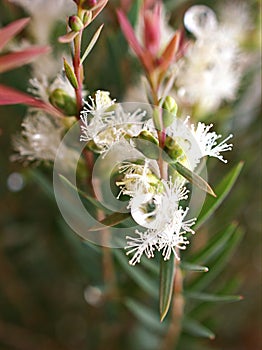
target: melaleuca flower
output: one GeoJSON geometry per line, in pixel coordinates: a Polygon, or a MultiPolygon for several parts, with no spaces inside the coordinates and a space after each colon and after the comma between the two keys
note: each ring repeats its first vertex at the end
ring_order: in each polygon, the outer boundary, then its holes
{"type": "Polygon", "coordinates": [[[232,150],[233,145],[226,142],[234,136],[231,134],[218,144],[218,140],[223,136],[214,131],[210,131],[214,124],[207,125],[203,123],[199,122],[196,127],[193,123],[189,125],[189,117],[187,117],[183,123],[179,122],[176,119],[173,124],[166,129],[166,132],[169,137],[176,142],[177,146],[181,151],[180,157],[176,160],[182,163],[187,167],[193,171],[203,157],[208,156],[217,158],[225,163],[227,162],[220,153],[223,152],[232,150]]]}
{"type": "Polygon", "coordinates": [[[219,17],[221,25],[226,31],[228,36],[240,43],[246,38],[249,32],[253,28],[252,21],[250,11],[250,7],[248,3],[240,0],[230,0],[223,3],[219,5],[218,12],[219,17]]]}
{"type": "Polygon", "coordinates": [[[190,243],[184,235],[185,233],[189,232],[193,234],[194,232],[191,228],[195,223],[195,219],[191,219],[186,221],[183,221],[188,211],[188,207],[184,210],[181,208],[177,208],[169,218],[165,225],[156,229],[149,229],[144,232],[141,232],[137,230],[134,232],[140,237],[133,237],[127,236],[127,243],[126,250],[128,248],[127,255],[134,254],[129,262],[132,266],[139,262],[144,252],[148,259],[149,258],[153,257],[155,250],[161,251],[164,258],[164,260],[169,260],[172,252],[179,261],[180,258],[175,249],[186,249],[186,245],[190,243]]]}
{"type": "Polygon", "coordinates": [[[142,255],[145,254],[147,258],[151,258],[154,257],[154,252],[156,248],[158,241],[157,235],[157,231],[153,230],[148,230],[144,232],[141,232],[137,230],[134,232],[140,237],[131,237],[127,236],[127,244],[126,249],[128,249],[127,254],[127,255],[132,254],[134,254],[133,255],[129,262],[130,265],[135,265],[135,264],[140,262],[142,255]]]}
{"type": "Polygon", "coordinates": [[[180,63],[176,79],[176,84],[178,97],[185,105],[196,105],[202,113],[209,113],[216,110],[220,106],[223,101],[231,101],[235,98],[240,82],[243,70],[241,53],[236,40],[232,37],[228,35],[228,30],[217,22],[214,12],[205,6],[196,6],[189,9],[185,16],[185,25],[196,37],[196,39],[187,50],[184,58],[180,63]]]}
{"type": "Polygon", "coordinates": [[[115,103],[115,100],[111,100],[110,97],[109,92],[99,91],[95,94],[95,98],[90,97],[88,102],[85,101],[85,105],[80,114],[81,122],[82,120],[80,141],[88,142],[93,141],[96,147],[96,151],[100,153],[106,153],[114,145],[125,139],[129,140],[138,135],[143,131],[148,131],[151,124],[145,120],[146,112],[138,109],[131,113],[129,112],[125,112],[121,105],[115,103]]]}
{"type": "Polygon", "coordinates": [[[29,93],[30,92],[35,96],[45,102],[49,103],[50,95],[57,89],[61,89],[70,96],[73,97],[75,96],[74,90],[72,86],[68,80],[63,74],[59,73],[53,81],[49,82],[48,78],[44,75],[43,74],[41,78],[32,78],[29,80],[30,86],[28,89],[29,93]]]}
{"type": "Polygon", "coordinates": [[[169,260],[172,252],[179,261],[180,259],[178,253],[177,255],[176,249],[180,249],[184,250],[189,243],[188,239],[183,235],[188,232],[194,235],[194,231],[190,228],[195,224],[196,219],[190,219],[186,221],[183,221],[189,209],[188,207],[184,210],[180,207],[174,212],[172,217],[169,222],[165,227],[158,235],[158,250],[161,251],[164,258],[164,260],[169,260]]]}
{"type": "Polygon", "coordinates": [[[14,160],[21,160],[27,162],[43,160],[46,161],[54,161],[59,144],[60,144],[63,130],[63,126],[49,117],[45,114],[39,111],[31,110],[25,118],[22,124],[23,131],[22,129],[21,135],[14,137],[13,142],[14,148],[17,153],[11,158],[14,160]]]}
{"type": "Polygon", "coordinates": [[[61,120],[54,120],[46,114],[40,111],[30,109],[22,124],[23,129],[20,135],[15,136],[13,139],[13,146],[16,153],[12,155],[11,160],[16,161],[21,161],[26,164],[33,161],[38,162],[42,161],[47,162],[53,162],[58,156],[65,169],[73,168],[77,162],[79,157],[76,151],[64,145],[60,145],[64,131],[64,127],[61,120]],[[57,152],[59,147],[59,153],[57,152]]]}
{"type": "Polygon", "coordinates": [[[212,132],[208,131],[213,127],[213,124],[207,125],[203,123],[199,122],[196,127],[193,125],[191,125],[191,130],[194,137],[201,151],[202,157],[208,156],[217,158],[226,164],[227,162],[220,153],[223,152],[232,150],[233,144],[227,144],[226,142],[234,136],[231,134],[218,144],[217,140],[223,136],[217,134],[213,130],[212,132]]]}
{"type": "Polygon", "coordinates": [[[118,198],[122,195],[127,195],[131,197],[136,197],[140,195],[151,193],[156,193],[160,184],[159,177],[155,173],[155,172],[159,174],[159,169],[154,169],[154,172],[151,168],[153,162],[148,161],[146,158],[144,164],[137,164],[129,162],[124,162],[119,168],[119,173],[124,175],[121,181],[117,181],[115,184],[121,188],[118,198]]]}
{"type": "Polygon", "coordinates": [[[157,229],[161,230],[162,228],[166,226],[173,214],[177,209],[179,205],[179,201],[183,200],[188,198],[188,191],[183,185],[182,181],[177,179],[174,184],[172,182],[170,178],[170,181],[158,180],[155,185],[150,192],[145,193],[137,192],[130,201],[129,206],[131,209],[131,214],[134,220],[140,225],[147,228],[157,229]]]}

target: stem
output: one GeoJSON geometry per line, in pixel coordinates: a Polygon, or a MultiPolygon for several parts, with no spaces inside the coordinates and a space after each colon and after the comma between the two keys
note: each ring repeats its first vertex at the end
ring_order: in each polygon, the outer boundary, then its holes
{"type": "Polygon", "coordinates": [[[83,76],[82,71],[83,73],[83,68],[80,61],[81,57],[81,48],[82,34],[82,30],[81,30],[74,40],[74,53],[73,60],[74,72],[77,79],[78,85],[78,86],[75,90],[76,101],[77,109],[77,118],[80,119],[80,112],[82,109],[82,94],[83,80],[83,76]]]}
{"type": "Polygon", "coordinates": [[[176,272],[174,282],[174,289],[171,319],[170,325],[162,344],[161,350],[166,350],[175,349],[179,339],[182,327],[182,320],[184,312],[184,298],[182,293],[183,291],[183,278],[180,266],[180,262],[176,259],[175,263],[176,265],[176,272]]]}

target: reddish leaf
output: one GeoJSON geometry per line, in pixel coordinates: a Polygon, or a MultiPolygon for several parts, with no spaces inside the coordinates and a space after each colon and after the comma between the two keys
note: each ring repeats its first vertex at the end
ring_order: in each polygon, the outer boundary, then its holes
{"type": "Polygon", "coordinates": [[[30,18],[23,18],[21,19],[20,19],[11,23],[5,27],[1,29],[0,30],[0,50],[4,47],[9,40],[10,40],[27,25],[30,20],[30,18]]]}
{"type": "Polygon", "coordinates": [[[50,48],[46,46],[36,46],[17,52],[13,52],[0,57],[0,73],[8,71],[15,68],[19,67],[32,61],[38,56],[42,54],[46,53],[50,51],[50,48]]]}
{"type": "Polygon", "coordinates": [[[61,43],[69,43],[73,41],[75,37],[80,33],[78,32],[71,31],[69,32],[68,33],[64,35],[59,37],[58,40],[61,43]]]}
{"type": "Polygon", "coordinates": [[[177,52],[179,48],[180,42],[180,38],[181,36],[179,31],[177,31],[174,35],[172,39],[170,41],[168,45],[163,53],[161,57],[161,63],[160,70],[166,70],[170,64],[174,59],[177,52]]]}
{"type": "Polygon", "coordinates": [[[23,104],[42,109],[48,113],[55,116],[62,117],[62,113],[52,106],[42,101],[22,92],[16,90],[12,88],[2,85],[0,85],[0,105],[8,105],[23,104]]]}
{"type": "Polygon", "coordinates": [[[150,54],[150,53],[145,52],[143,48],[140,45],[136,37],[132,27],[127,19],[125,15],[121,10],[117,10],[117,14],[120,25],[124,35],[130,46],[138,57],[147,70],[147,71],[151,72],[152,71],[154,67],[152,58],[150,54]]]}
{"type": "Polygon", "coordinates": [[[99,2],[99,6],[96,7],[94,11],[92,11],[92,19],[90,23],[97,17],[104,8],[106,5],[108,1],[109,0],[102,0],[99,2]]]}

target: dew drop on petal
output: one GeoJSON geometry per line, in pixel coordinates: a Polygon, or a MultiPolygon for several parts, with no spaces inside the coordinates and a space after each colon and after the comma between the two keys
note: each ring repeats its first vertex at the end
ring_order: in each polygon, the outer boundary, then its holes
{"type": "Polygon", "coordinates": [[[187,30],[191,32],[193,34],[198,38],[200,38],[204,36],[217,28],[217,19],[215,14],[213,10],[212,11],[209,7],[202,5],[197,5],[190,7],[186,12],[184,18],[184,24],[187,30]]]}

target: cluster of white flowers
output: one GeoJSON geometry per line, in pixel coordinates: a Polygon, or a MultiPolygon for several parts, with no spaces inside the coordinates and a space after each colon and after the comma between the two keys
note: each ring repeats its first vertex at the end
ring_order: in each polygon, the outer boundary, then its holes
{"type": "MultiPolygon", "coordinates": [[[[118,167],[119,178],[115,183],[120,189],[117,199],[124,195],[129,195],[128,208],[133,219],[141,228],[135,231],[135,237],[127,236],[127,254],[133,254],[129,264],[139,263],[143,253],[149,258],[153,257],[155,251],[160,251],[166,261],[172,253],[179,259],[178,249],[185,249],[189,242],[185,234],[194,232],[192,227],[197,219],[186,219],[190,207],[181,207],[181,201],[188,200],[189,190],[185,187],[187,180],[178,174],[170,176],[169,181],[161,178],[160,165],[156,159],[151,159],[143,148],[137,150],[135,140],[144,130],[149,142],[151,137],[156,138],[157,132],[152,127],[153,120],[140,109],[134,113],[126,113],[123,107],[116,104],[110,97],[109,93],[104,91],[97,91],[94,97],[90,97],[81,113],[82,124],[81,128],[82,132],[80,140],[88,143],[94,141],[100,154],[106,152],[113,146],[120,143],[122,137],[138,151],[135,159],[122,161],[118,167]]],[[[189,117],[183,121],[174,117],[173,123],[165,131],[166,135],[182,150],[182,157],[173,160],[174,162],[178,161],[191,170],[195,170],[202,157],[209,156],[217,158],[223,162],[226,162],[221,153],[232,149],[232,145],[226,142],[233,136],[230,135],[218,144],[217,140],[222,136],[211,130],[213,124],[207,125],[200,123],[196,125],[189,123],[189,117]]]]}
{"type": "Polygon", "coordinates": [[[196,105],[202,113],[209,113],[216,110],[220,106],[223,101],[232,101],[235,97],[238,90],[243,71],[243,57],[240,50],[238,39],[239,36],[243,36],[243,31],[249,28],[243,29],[243,25],[247,22],[238,12],[247,14],[242,7],[242,12],[236,2],[231,4],[231,10],[228,14],[230,21],[218,22],[215,13],[209,8],[203,5],[196,5],[190,8],[186,13],[184,19],[185,27],[195,36],[196,40],[189,47],[184,58],[179,64],[179,68],[176,80],[177,96],[184,105],[196,105]],[[232,17],[235,23],[234,28],[232,25],[232,17]],[[233,16],[237,11],[239,16],[233,16]],[[240,23],[243,19],[244,23],[240,23]]]}

